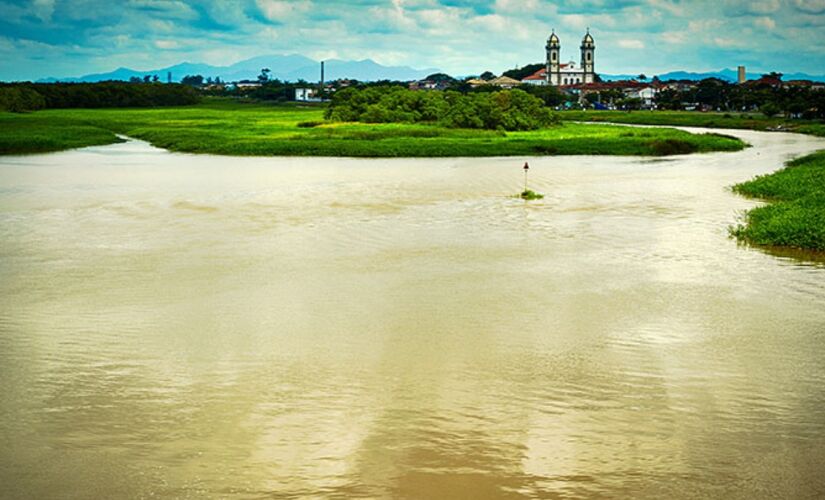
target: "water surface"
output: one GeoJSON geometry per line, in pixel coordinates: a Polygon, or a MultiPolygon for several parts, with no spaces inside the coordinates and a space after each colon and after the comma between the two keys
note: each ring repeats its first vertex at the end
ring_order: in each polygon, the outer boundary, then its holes
{"type": "Polygon", "coordinates": [[[664,158],[530,157],[530,187],[547,197],[529,204],[508,196],[522,189],[522,158],[379,160],[304,158],[238,158],[171,154],[138,142],[46,155],[0,158],[0,498],[35,498],[546,497],[817,497],[825,490],[825,266],[736,245],[726,233],[742,211],[757,204],[730,193],[729,185],[776,169],[787,159],[825,146],[825,140],[796,135],[735,131],[755,147],[739,152],[664,158]]]}

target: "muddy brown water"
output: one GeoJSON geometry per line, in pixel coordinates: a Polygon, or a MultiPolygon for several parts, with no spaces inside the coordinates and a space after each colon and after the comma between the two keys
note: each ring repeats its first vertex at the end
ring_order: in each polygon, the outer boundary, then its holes
{"type": "Polygon", "coordinates": [[[173,154],[136,142],[46,155],[0,158],[0,498],[166,498],[415,497],[424,498],[597,497],[812,497],[825,495],[825,270],[822,264],[738,246],[726,230],[754,202],[734,195],[726,187],[825,145],[824,140],[792,134],[726,131],[753,144],[746,151],[665,158],[556,157],[530,158],[529,186],[547,197],[529,204],[509,196],[521,190],[523,158],[370,160],[315,158],[237,158],[173,154]]]}

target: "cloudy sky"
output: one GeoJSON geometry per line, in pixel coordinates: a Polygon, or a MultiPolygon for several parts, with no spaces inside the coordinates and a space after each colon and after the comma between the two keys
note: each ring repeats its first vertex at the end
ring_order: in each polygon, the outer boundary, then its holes
{"type": "Polygon", "coordinates": [[[257,55],[299,53],[313,58],[372,59],[382,64],[438,68],[456,75],[476,74],[488,69],[497,72],[544,59],[544,42],[553,27],[561,38],[563,59],[578,59],[578,45],[588,25],[596,41],[596,70],[605,73],[659,73],[679,69],[703,71],[745,64],[750,72],[767,71],[825,73],[825,0],[291,0],[0,0],[0,80],[35,79],[50,76],[74,76],[124,67],[148,70],[185,61],[227,65],[257,55]]]}

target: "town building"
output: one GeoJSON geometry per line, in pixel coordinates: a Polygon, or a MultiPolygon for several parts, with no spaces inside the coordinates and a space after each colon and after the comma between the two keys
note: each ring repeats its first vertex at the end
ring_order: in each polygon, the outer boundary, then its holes
{"type": "Polygon", "coordinates": [[[546,84],[559,86],[595,83],[595,63],[594,59],[595,47],[594,38],[589,34],[589,27],[580,47],[581,55],[581,63],[578,68],[573,60],[566,64],[561,63],[560,48],[560,40],[553,30],[548,40],[546,47],[546,84]]]}
{"type": "Polygon", "coordinates": [[[316,95],[316,89],[312,88],[295,88],[295,101],[302,102],[322,102],[322,99],[316,95]]]}
{"type": "Polygon", "coordinates": [[[511,89],[517,87],[522,83],[520,81],[506,76],[500,76],[489,81],[487,84],[507,89],[511,89]]]}

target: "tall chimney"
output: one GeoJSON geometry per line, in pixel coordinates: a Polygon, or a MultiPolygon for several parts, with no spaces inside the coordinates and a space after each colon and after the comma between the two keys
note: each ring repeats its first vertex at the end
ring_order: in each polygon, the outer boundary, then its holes
{"type": "Polygon", "coordinates": [[[745,66],[738,66],[738,83],[741,84],[745,83],[747,79],[746,77],[746,73],[745,66]]]}
{"type": "Polygon", "coordinates": [[[324,65],[325,65],[324,61],[321,61],[321,74],[320,85],[319,96],[322,100],[323,99],[324,87],[325,76],[324,72],[325,68],[324,65]]]}
{"type": "Polygon", "coordinates": [[[171,84],[172,82],[172,74],[170,70],[168,73],[167,71],[167,83],[171,84]]]}

